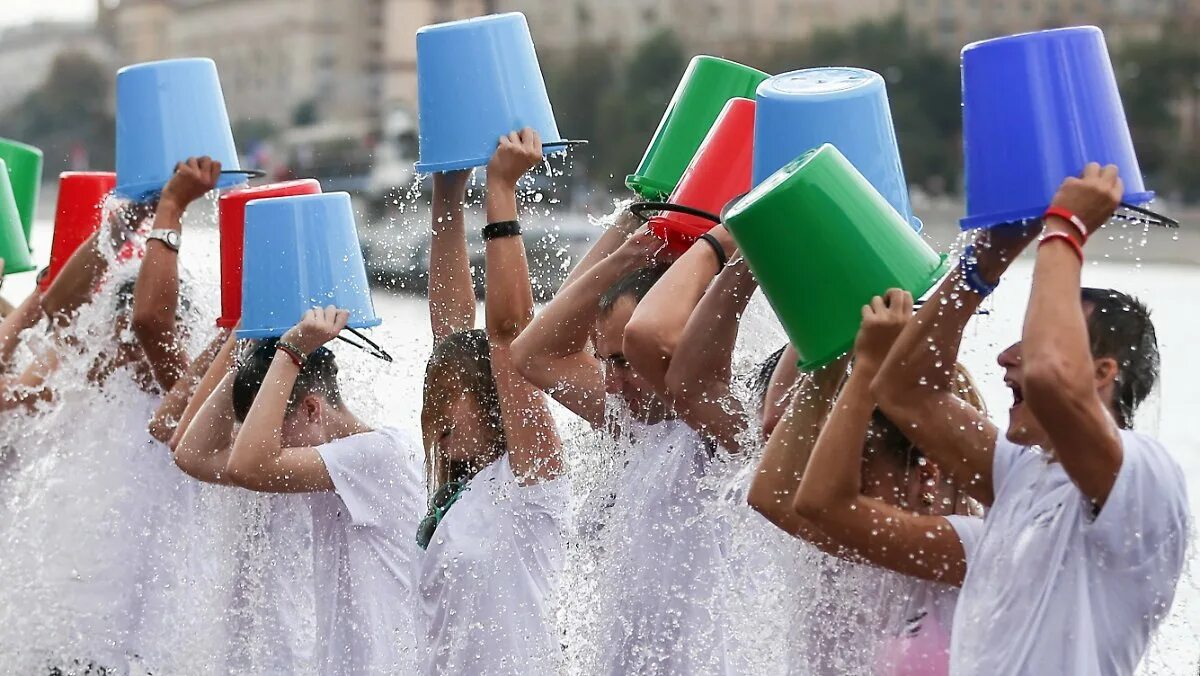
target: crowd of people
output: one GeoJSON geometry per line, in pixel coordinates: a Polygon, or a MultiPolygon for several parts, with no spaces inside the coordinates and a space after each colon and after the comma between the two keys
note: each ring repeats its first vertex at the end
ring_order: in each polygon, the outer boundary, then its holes
{"type": "Polygon", "coordinates": [[[1170,607],[1187,553],[1189,518],[1183,471],[1156,440],[1133,430],[1134,414],[1160,376],[1157,340],[1148,308],[1124,292],[1080,286],[1086,241],[1113,216],[1123,190],[1115,168],[1094,165],[1064,182],[1044,220],[981,231],[940,286],[917,309],[910,293],[894,289],[870,300],[851,353],[813,372],[801,372],[792,346],[784,345],[749,373],[736,372],[733,349],[757,282],[722,224],[677,257],[629,211],[618,212],[548,305],[536,312],[518,216],[518,183],[544,158],[538,133],[527,129],[503,137],[486,168],[485,318],[479,329],[466,237],[466,170],[434,175],[428,307],[433,341],[424,376],[419,430],[399,428],[354,412],[330,344],[349,319],[338,307],[313,307],[279,338],[239,341],[230,329],[201,337],[179,262],[181,218],[218,180],[221,165],[205,157],[186,160],[153,204],[121,203],[45,291],[35,291],[0,322],[0,405],[7,444],[0,484],[0,653],[5,674],[263,673],[424,674],[1132,674],[1170,607]],[[990,417],[971,376],[957,361],[964,330],[1015,258],[1036,241],[1036,259],[1021,340],[997,356],[1013,398],[1006,427],[990,417]],[[797,596],[766,572],[807,567],[845,599],[845,613],[819,589],[797,596]],[[598,455],[606,477],[581,497],[572,481],[573,454],[598,455]],[[561,430],[550,400],[587,424],[604,443],[576,443],[561,430]],[[744,627],[747,606],[784,615],[774,626],[744,627]],[[708,478],[730,468],[741,479],[723,493],[708,478]],[[840,575],[835,559],[892,576],[840,575]],[[778,545],[782,536],[822,551],[815,557],[778,545]],[[597,506],[581,520],[575,504],[597,506]]]}

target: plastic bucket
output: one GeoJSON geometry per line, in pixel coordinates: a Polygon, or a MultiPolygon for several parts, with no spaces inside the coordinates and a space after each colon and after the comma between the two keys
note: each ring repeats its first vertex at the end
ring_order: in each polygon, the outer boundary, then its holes
{"type": "Polygon", "coordinates": [[[756,119],[753,182],[757,185],[802,154],[825,143],[833,144],[916,230],[921,230],[921,222],[913,216],[908,189],[901,162],[884,79],[878,73],[858,68],[829,67],[799,70],[775,76],[761,84],[757,89],[758,111],[756,119]]]}
{"type": "Polygon", "coordinates": [[[43,154],[41,150],[33,146],[6,139],[0,139],[0,159],[7,163],[10,183],[27,242],[31,242],[32,229],[35,218],[43,172],[43,154]]]}
{"type": "Polygon", "coordinates": [[[172,175],[177,163],[193,156],[208,156],[222,163],[223,173],[216,187],[225,188],[246,183],[246,176],[238,173],[240,166],[215,63],[207,57],[158,61],[126,66],[118,71],[116,81],[116,151],[117,195],[130,199],[143,200],[160,192],[172,175]]]}
{"type": "Polygon", "coordinates": [[[765,180],[727,210],[725,222],[799,354],[801,368],[808,370],[827,364],[851,348],[861,321],[861,307],[890,288],[902,288],[919,297],[936,283],[948,266],[946,258],[935,253],[894,208],[833,145],[825,144],[801,156],[765,180]]]}
{"type": "Polygon", "coordinates": [[[1088,162],[1117,165],[1125,189],[1124,202],[1137,205],[1148,203],[1155,194],[1145,189],[1103,34],[1097,27],[1066,28],[1016,35],[973,43],[961,50],[966,199],[966,215],[960,222],[963,229],[983,228],[1041,217],[1065,177],[1079,175],[1088,162]]]}
{"type": "MultiPolygon", "coordinates": [[[[727,103],[693,158],[668,202],[700,210],[717,215],[730,200],[747,192],[751,186],[751,164],[753,153],[755,102],[744,98],[734,98],[727,103]]],[[[701,236],[716,224],[710,219],[680,212],[668,212],[650,219],[649,226],[654,234],[665,241],[670,249],[681,254],[701,236]]]]}
{"type": "Polygon", "coordinates": [[[26,272],[35,269],[25,235],[20,216],[13,193],[6,163],[0,159],[0,257],[4,262],[4,274],[26,272]]]}
{"type": "Polygon", "coordinates": [[[246,204],[253,200],[300,195],[317,194],[322,192],[320,184],[316,179],[303,179],[229,191],[219,198],[220,259],[221,281],[221,314],[217,321],[217,327],[233,328],[242,316],[242,282],[244,233],[246,204]]]}
{"type": "Polygon", "coordinates": [[[444,172],[486,165],[496,148],[499,137],[528,126],[539,132],[546,153],[565,149],[565,143],[559,134],[527,22],[523,13],[513,12],[425,26],[417,31],[416,38],[420,157],[415,169],[421,173],[444,172]]]}
{"type": "Polygon", "coordinates": [[[306,311],[317,306],[334,305],[350,312],[349,328],[369,328],[382,323],[375,315],[349,194],[343,192],[256,199],[245,206],[244,269],[242,280],[242,327],[236,332],[239,338],[279,337],[297,323],[306,311]]]}
{"type": "Polygon", "coordinates": [[[115,187],[116,175],[112,172],[62,172],[59,177],[59,187],[48,273],[40,281],[40,289],[46,291],[74,252],[94,233],[100,228],[103,216],[104,201],[115,187]]]}
{"type": "Polygon", "coordinates": [[[673,192],[702,142],[729,100],[736,97],[754,99],[756,87],[770,76],[756,69],[712,56],[696,56],[690,62],[635,172],[627,177],[626,185],[646,200],[659,200],[673,192]]]}

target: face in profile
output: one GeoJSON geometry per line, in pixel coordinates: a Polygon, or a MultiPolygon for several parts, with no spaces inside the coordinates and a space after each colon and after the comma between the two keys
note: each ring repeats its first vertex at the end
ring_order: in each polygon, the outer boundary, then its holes
{"type": "Polygon", "coordinates": [[[605,389],[607,394],[620,396],[636,419],[646,422],[658,422],[666,416],[666,406],[657,396],[644,378],[631,367],[624,357],[623,348],[625,328],[633,314],[637,304],[632,296],[624,296],[616,301],[610,310],[598,319],[595,329],[596,352],[605,367],[605,389]]]}

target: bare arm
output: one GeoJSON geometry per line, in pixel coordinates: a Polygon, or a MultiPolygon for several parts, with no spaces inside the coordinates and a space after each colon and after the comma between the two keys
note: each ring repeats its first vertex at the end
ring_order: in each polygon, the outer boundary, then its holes
{"type": "Polygon", "coordinates": [[[206,348],[192,361],[186,374],[177,380],[160,405],[151,419],[148,428],[152,437],[163,443],[169,443],[173,437],[182,415],[201,379],[226,341],[229,334],[228,330],[220,330],[206,348]]]}
{"type": "Polygon", "coordinates": [[[59,367],[59,357],[52,348],[42,354],[19,375],[12,374],[0,378],[0,411],[31,410],[39,403],[52,401],[54,393],[45,383],[47,377],[59,367]]]}
{"type": "Polygon", "coordinates": [[[172,451],[176,450],[188,428],[212,393],[234,366],[234,352],[237,344],[236,329],[228,332],[224,343],[205,371],[203,376],[194,389],[168,443],[172,451]]]}
{"type": "Polygon", "coordinates": [[[687,357],[672,361],[666,379],[678,413],[691,427],[711,437],[729,451],[740,451],[742,435],[748,427],[750,414],[731,390],[733,355],[742,315],[757,285],[745,262],[739,259],[722,271],[688,320],[678,350],[687,357]]]}
{"type": "Polygon", "coordinates": [[[829,410],[834,393],[845,372],[846,360],[841,359],[803,378],[788,410],[770,438],[747,497],[749,505],[778,527],[793,536],[802,538],[827,552],[836,553],[833,544],[811,523],[797,514],[792,506],[792,501],[803,476],[818,433],[829,410]]]}
{"type": "Polygon", "coordinates": [[[572,270],[560,287],[559,291],[567,287],[586,273],[596,264],[620,247],[624,242],[641,224],[640,220],[629,211],[625,203],[618,207],[618,212],[612,215],[612,223],[572,270]]]}
{"type": "MultiPolygon", "coordinates": [[[[174,461],[181,470],[195,479],[210,483],[232,485],[234,481],[226,470],[232,452],[234,420],[232,395],[235,373],[226,370],[216,386],[203,400],[192,422],[185,427],[179,427],[183,432],[182,437],[173,448],[174,461]]],[[[197,399],[203,393],[197,391],[197,399]]]]}
{"type": "Polygon", "coordinates": [[[432,233],[429,270],[429,310],[435,344],[453,333],[474,328],[476,317],[476,305],[465,232],[463,202],[470,171],[433,174],[432,233]]]}
{"type": "MultiPolygon", "coordinates": [[[[1123,461],[1123,450],[1117,426],[1097,388],[1097,371],[1104,372],[1106,378],[1115,378],[1119,367],[1111,357],[1096,360],[1091,353],[1086,320],[1080,299],[1081,261],[1066,242],[1049,240],[1037,252],[1032,288],[1022,334],[1022,360],[1024,369],[1023,400],[1049,437],[1056,456],[1076,486],[1098,506],[1104,506],[1123,461]]],[[[1088,165],[1082,179],[1068,178],[1053,201],[1077,215],[1093,232],[1109,220],[1124,190],[1115,166],[1088,165]]],[[[1079,236],[1069,222],[1052,216],[1046,224],[1049,231],[1079,236]]]]}
{"type": "MultiPolygon", "coordinates": [[[[528,266],[521,235],[490,239],[486,243],[486,320],[493,374],[496,382],[508,453],[515,475],[525,484],[553,479],[561,474],[560,441],[552,415],[542,392],[532,385],[516,370],[511,358],[511,343],[533,319],[533,299],[528,266]]],[[[488,167],[487,186],[487,218],[489,223],[517,220],[515,186],[521,175],[542,161],[541,143],[535,130],[526,129],[502,139],[488,167]]]]}
{"type": "MultiPolygon", "coordinates": [[[[169,392],[188,369],[188,356],[179,339],[176,320],[179,288],[178,253],[161,241],[152,239],[147,242],[145,257],[140,266],[134,293],[132,326],[160,386],[169,392]]],[[[181,231],[183,213],[192,202],[215,187],[220,174],[220,163],[206,157],[190,159],[177,165],[174,174],[164,189],[155,214],[153,229],[181,231]]]]}
{"type": "Polygon", "coordinates": [[[819,436],[793,504],[795,511],[841,547],[843,553],[903,574],[960,586],[966,570],[965,553],[957,534],[945,518],[938,516],[923,516],[862,495],[861,478],[864,446],[875,403],[870,391],[870,384],[895,337],[912,315],[912,299],[909,294],[892,290],[888,296],[888,306],[877,296],[864,310],[864,321],[856,343],[855,364],[819,436]]]}
{"type": "MultiPolygon", "coordinates": [[[[260,492],[289,493],[327,491],[334,490],[333,482],[318,451],[312,447],[283,447],[282,429],[289,399],[300,370],[287,354],[277,350],[249,412],[235,440],[227,468],[232,481],[241,487],[260,492]]],[[[299,323],[280,340],[301,349],[307,356],[333,338],[345,327],[349,316],[346,311],[328,307],[308,311],[299,323]]]]}
{"type": "Polygon", "coordinates": [[[41,303],[41,296],[36,287],[27,298],[0,322],[0,373],[9,373],[12,368],[12,358],[20,344],[20,335],[39,321],[43,315],[41,303]]]}

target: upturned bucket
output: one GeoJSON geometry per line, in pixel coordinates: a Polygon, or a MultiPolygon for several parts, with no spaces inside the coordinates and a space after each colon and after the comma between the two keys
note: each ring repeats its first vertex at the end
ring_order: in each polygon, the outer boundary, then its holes
{"type": "Polygon", "coordinates": [[[1154,193],[1145,189],[1103,33],[1098,27],[1083,26],[1021,34],[977,42],[963,48],[961,55],[966,198],[966,215],[960,222],[963,229],[985,228],[1033,219],[1044,214],[1063,179],[1080,174],[1088,162],[1117,165],[1125,190],[1123,202],[1139,206],[1153,199],[1154,193]]]}
{"type": "Polygon", "coordinates": [[[48,270],[39,283],[40,290],[45,291],[58,275],[71,256],[102,224],[104,201],[115,187],[116,175],[112,172],[62,172],[59,177],[59,185],[52,243],[48,270]]]}
{"type": "Polygon", "coordinates": [[[220,242],[221,296],[221,314],[217,321],[218,327],[233,328],[241,318],[242,303],[243,250],[246,206],[250,201],[269,198],[322,193],[320,183],[315,179],[302,179],[229,191],[221,196],[218,203],[220,242]]]}
{"type": "Polygon", "coordinates": [[[913,216],[884,79],[878,73],[860,68],[825,67],[799,70],[774,76],[760,85],[757,90],[758,110],[756,121],[753,180],[756,185],[802,154],[825,143],[833,144],[916,230],[921,230],[921,222],[913,216]]]}
{"type": "Polygon", "coordinates": [[[140,201],[159,193],[173,174],[176,164],[194,156],[208,156],[222,163],[223,172],[216,187],[225,188],[246,183],[246,177],[241,169],[215,63],[208,58],[186,58],[143,63],[120,68],[116,78],[116,151],[117,195],[140,201]]]}
{"type": "Polygon", "coordinates": [[[313,307],[334,305],[351,313],[348,328],[372,328],[382,322],[375,314],[349,194],[344,192],[328,193],[270,198],[251,201],[245,207],[244,267],[242,279],[242,326],[237,332],[238,338],[264,338],[281,336],[299,321],[305,312],[313,307]]]}
{"type": "Polygon", "coordinates": [[[770,76],[759,70],[720,58],[701,55],[691,60],[635,172],[627,177],[626,185],[644,199],[655,201],[663,199],[674,191],[696,152],[728,101],[733,98],[755,99],[755,89],[770,76]]]}
{"type": "Polygon", "coordinates": [[[850,350],[861,321],[861,307],[890,288],[903,288],[918,297],[934,285],[947,269],[946,258],[935,253],[905,220],[836,147],[826,143],[781,168],[730,207],[724,221],[797,350],[801,368],[810,370],[826,364],[850,350]]]}
{"type": "Polygon", "coordinates": [[[11,187],[21,219],[22,226],[27,242],[32,243],[32,229],[35,219],[43,171],[43,152],[36,147],[8,139],[0,139],[0,159],[7,164],[11,187]]]}
{"type": "Polygon", "coordinates": [[[35,268],[25,236],[19,212],[13,194],[6,163],[0,159],[0,258],[4,263],[4,275],[29,271],[35,268]]]}

